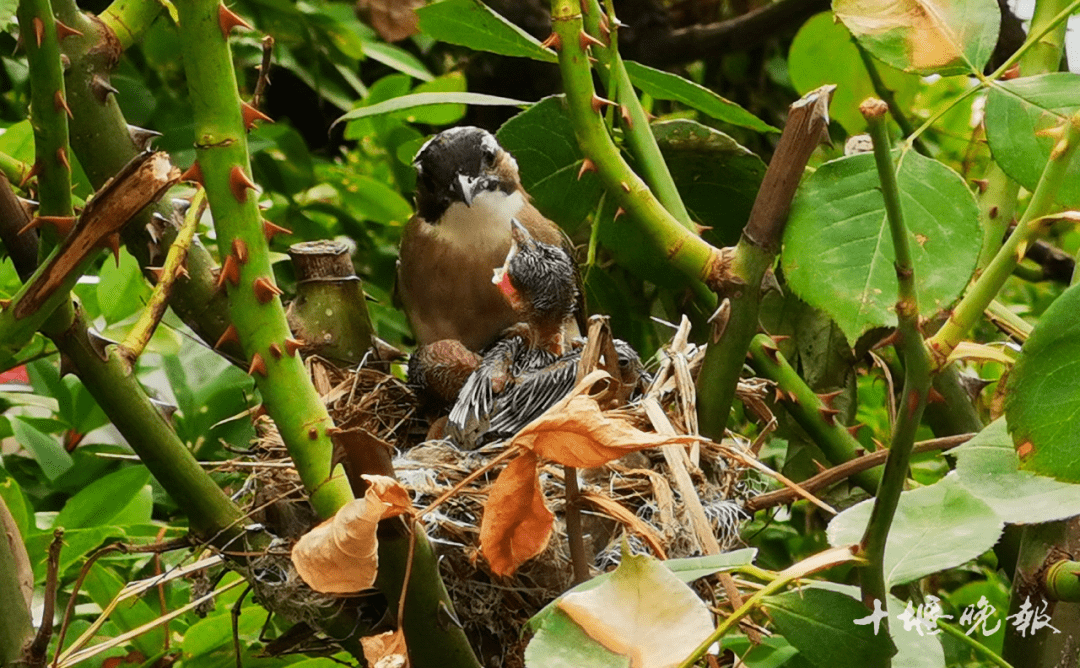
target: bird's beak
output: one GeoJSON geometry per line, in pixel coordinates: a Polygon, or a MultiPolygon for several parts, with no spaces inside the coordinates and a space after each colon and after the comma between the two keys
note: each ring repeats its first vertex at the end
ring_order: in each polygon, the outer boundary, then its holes
{"type": "Polygon", "coordinates": [[[477,187],[480,181],[479,177],[472,177],[462,174],[458,174],[458,183],[462,199],[466,205],[471,207],[472,202],[478,188],[477,187]]]}
{"type": "Polygon", "coordinates": [[[510,283],[508,271],[510,263],[520,250],[522,244],[531,238],[527,230],[516,218],[511,218],[511,246],[504,261],[503,265],[494,269],[492,283],[498,286],[503,293],[509,298],[515,290],[510,283]]]}

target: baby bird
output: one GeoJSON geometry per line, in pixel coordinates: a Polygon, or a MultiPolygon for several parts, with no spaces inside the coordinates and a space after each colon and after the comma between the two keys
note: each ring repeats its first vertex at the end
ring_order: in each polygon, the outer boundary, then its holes
{"type": "MultiPolygon", "coordinates": [[[[564,324],[573,312],[578,295],[572,261],[562,248],[536,240],[515,219],[512,223],[513,242],[503,266],[495,270],[493,280],[521,321],[506,330],[503,337],[485,352],[478,368],[467,379],[449,416],[448,434],[464,449],[476,448],[482,441],[514,434],[567,394],[574,386],[581,347],[573,348],[566,334],[564,324]]],[[[642,371],[639,357],[627,343],[616,340],[616,348],[624,375],[640,377],[642,371]]]]}

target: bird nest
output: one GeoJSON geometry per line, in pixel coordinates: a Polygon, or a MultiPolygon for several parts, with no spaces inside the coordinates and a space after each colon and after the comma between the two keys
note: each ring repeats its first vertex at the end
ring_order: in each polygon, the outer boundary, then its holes
{"type": "MultiPolygon", "coordinates": [[[[738,530],[746,515],[742,507],[757,479],[750,469],[759,467],[748,442],[737,437],[720,443],[705,439],[684,439],[692,445],[670,445],[636,451],[592,469],[572,469],[559,464],[540,462],[538,478],[544,499],[555,516],[554,531],[542,553],[520,565],[511,577],[498,576],[480,551],[480,526],[489,492],[511,441],[495,442],[473,451],[463,451],[447,440],[422,440],[426,429],[412,391],[398,378],[376,369],[342,370],[314,357],[307,362],[315,383],[337,425],[345,429],[362,429],[394,450],[393,472],[413,496],[413,506],[427,510],[421,517],[430,540],[440,556],[440,571],[456,608],[457,617],[478,650],[485,665],[522,666],[521,626],[534,614],[573,585],[572,549],[567,534],[567,497],[576,498],[570,524],[578,524],[590,573],[604,572],[618,563],[622,543],[662,559],[726,551],[739,543],[738,530]],[[574,476],[568,492],[567,474],[574,476]]],[[[632,402],[603,413],[646,433],[675,436],[697,435],[694,379],[704,351],[687,340],[688,324],[684,324],[659,356],[661,360],[648,393],[632,402]]],[[[271,468],[259,479],[263,488],[279,490],[297,487],[294,469],[271,468]]],[[[749,406],[765,410],[763,399],[769,389],[765,381],[739,382],[738,395],[749,406]]],[[[268,456],[284,456],[279,437],[268,427],[259,449],[268,456]]]]}

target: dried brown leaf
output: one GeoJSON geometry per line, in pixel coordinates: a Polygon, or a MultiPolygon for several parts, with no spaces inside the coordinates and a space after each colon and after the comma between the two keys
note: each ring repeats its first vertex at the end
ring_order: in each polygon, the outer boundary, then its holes
{"type": "Polygon", "coordinates": [[[378,571],[378,542],[376,533],[379,520],[411,511],[411,504],[408,493],[398,482],[383,476],[362,476],[369,484],[364,498],[353,500],[338,510],[334,517],[322,523],[300,538],[292,550],[291,559],[301,578],[313,589],[322,593],[339,594],[355,593],[372,587],[378,571]]]}
{"type": "Polygon", "coordinates": [[[649,433],[638,429],[625,419],[603,412],[594,396],[588,393],[593,386],[610,378],[606,372],[597,371],[590,374],[568,395],[539,418],[525,427],[514,439],[513,444],[532,451],[541,457],[565,465],[581,468],[597,467],[635,451],[671,444],[694,443],[700,437],[649,433]]]}
{"type": "Polygon", "coordinates": [[[403,668],[409,665],[407,649],[403,632],[399,629],[372,636],[362,637],[361,642],[365,658],[368,664],[376,668],[403,668]]]}
{"type": "Polygon", "coordinates": [[[492,486],[484,511],[480,529],[481,550],[496,575],[511,576],[521,564],[542,552],[546,547],[552,532],[554,516],[545,504],[537,473],[538,457],[530,451],[525,451],[506,466],[492,486]]]}

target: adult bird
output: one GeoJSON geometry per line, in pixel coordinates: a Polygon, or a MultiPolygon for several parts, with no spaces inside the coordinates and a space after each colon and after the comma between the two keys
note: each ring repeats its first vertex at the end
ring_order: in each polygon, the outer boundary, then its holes
{"type": "MultiPolygon", "coordinates": [[[[501,264],[511,245],[511,218],[517,218],[534,239],[563,248],[572,256],[572,247],[558,226],[543,216],[531,203],[522,186],[517,163],[489,132],[475,127],[459,127],[440,132],[423,145],[412,162],[418,173],[415,200],[416,213],[404,229],[398,260],[396,293],[420,346],[444,339],[460,340],[468,350],[481,351],[520,318],[490,281],[492,269],[501,264]]],[[[583,315],[583,299],[576,300],[578,312],[583,315]]]]}
{"type": "MultiPolygon", "coordinates": [[[[521,321],[504,331],[502,338],[485,352],[476,370],[471,373],[460,391],[449,417],[448,432],[459,446],[474,449],[482,440],[513,435],[573,389],[582,347],[567,337],[564,322],[572,315],[578,296],[572,260],[560,247],[532,238],[524,226],[512,220],[512,244],[503,266],[496,269],[492,280],[521,321]]],[[[639,358],[629,345],[616,339],[615,344],[622,381],[634,385],[645,376],[639,358]]]]}

